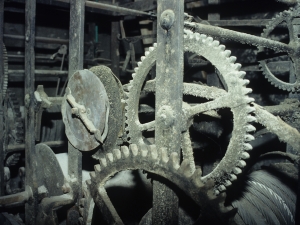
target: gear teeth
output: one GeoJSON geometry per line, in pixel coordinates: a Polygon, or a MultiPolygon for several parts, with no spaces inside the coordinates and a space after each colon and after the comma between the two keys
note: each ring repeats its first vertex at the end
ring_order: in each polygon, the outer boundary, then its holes
{"type": "Polygon", "coordinates": [[[148,154],[148,150],[146,145],[142,145],[141,147],[140,145],[140,152],[141,156],[145,158],[145,156],[146,158],[148,154]]]}
{"type": "Polygon", "coordinates": [[[153,46],[156,47],[157,47],[157,43],[154,43],[153,46]]]}
{"type": "Polygon", "coordinates": [[[147,57],[143,56],[141,57],[141,61],[145,61],[143,60],[147,57]]]}
{"type": "Polygon", "coordinates": [[[249,80],[245,79],[243,79],[243,86],[245,86],[249,84],[251,82],[249,80]]]}
{"type": "Polygon", "coordinates": [[[225,57],[229,57],[231,55],[231,51],[230,50],[226,50],[220,54],[224,55],[225,57]]]}
{"type": "Polygon", "coordinates": [[[235,63],[233,66],[234,70],[239,71],[241,69],[242,65],[238,63],[235,63]]]}
{"type": "Polygon", "coordinates": [[[236,167],[233,169],[233,172],[237,175],[242,173],[242,170],[240,168],[236,167]]]}
{"type": "Polygon", "coordinates": [[[238,77],[243,79],[245,77],[246,73],[245,71],[239,71],[238,73],[238,77]]]}
{"type": "Polygon", "coordinates": [[[149,47],[149,51],[152,52],[154,49],[154,47],[149,47]]]}
{"type": "Polygon", "coordinates": [[[199,188],[200,188],[204,186],[204,184],[201,179],[202,173],[202,172],[201,168],[197,168],[194,172],[191,178],[192,182],[199,188]]]}
{"type": "Polygon", "coordinates": [[[140,67],[142,63],[140,60],[139,62],[137,62],[138,67],[140,67]]]}
{"type": "Polygon", "coordinates": [[[96,173],[93,171],[89,173],[91,178],[94,179],[96,179],[96,173]]]}
{"type": "Polygon", "coordinates": [[[129,147],[130,151],[131,151],[133,156],[137,156],[139,152],[138,148],[136,144],[131,144],[129,147]]]}
{"type": "Polygon", "coordinates": [[[256,131],[256,128],[254,126],[250,125],[246,125],[245,127],[247,132],[252,132],[256,131]]]}
{"type": "Polygon", "coordinates": [[[247,122],[252,123],[253,122],[257,122],[257,119],[254,117],[250,115],[249,114],[246,118],[247,122]]]}
{"type": "Polygon", "coordinates": [[[247,159],[251,157],[250,156],[249,153],[245,152],[244,151],[241,155],[242,160],[243,159],[247,159]]]}
{"type": "Polygon", "coordinates": [[[236,180],[237,180],[237,176],[234,174],[230,174],[230,181],[232,182],[236,180]]]}
{"type": "Polygon", "coordinates": [[[227,180],[224,182],[225,187],[228,187],[232,185],[231,181],[227,180]]]}
{"type": "Polygon", "coordinates": [[[242,168],[246,166],[246,162],[244,160],[240,160],[238,163],[238,165],[241,169],[242,168]]]}
{"type": "Polygon", "coordinates": [[[145,52],[145,56],[147,56],[151,53],[148,51],[147,51],[145,52]]]}
{"type": "Polygon", "coordinates": [[[250,103],[254,102],[256,100],[253,98],[249,97],[245,97],[245,102],[250,103]]]}
{"type": "Polygon", "coordinates": [[[255,112],[255,108],[251,106],[247,106],[246,109],[247,111],[245,112],[249,113],[247,114],[255,112]]]}
{"type": "Polygon", "coordinates": [[[215,189],[214,191],[214,195],[217,196],[220,194],[219,190],[215,189]]]}
{"type": "Polygon", "coordinates": [[[254,136],[253,136],[249,134],[247,134],[247,136],[246,134],[244,138],[246,142],[249,142],[255,140],[254,136]]]}
{"type": "Polygon", "coordinates": [[[213,38],[211,37],[207,37],[205,42],[209,44],[213,42],[213,38]]]}
{"type": "Polygon", "coordinates": [[[206,39],[207,37],[207,35],[201,34],[200,35],[201,40],[202,39],[206,39]]]}
{"type": "Polygon", "coordinates": [[[137,67],[135,67],[134,70],[136,73],[138,72],[139,68],[137,67]]]}
{"type": "Polygon", "coordinates": [[[87,181],[86,179],[86,183],[89,187],[92,183],[90,179],[89,178],[87,181]]]}
{"type": "Polygon", "coordinates": [[[170,166],[176,170],[178,170],[180,166],[179,163],[179,157],[177,153],[176,152],[172,152],[170,155],[168,163],[169,165],[170,166]]]}
{"type": "Polygon", "coordinates": [[[243,150],[245,151],[249,151],[253,149],[252,145],[248,143],[244,143],[243,146],[243,150]]]}
{"type": "Polygon", "coordinates": [[[235,56],[231,56],[230,58],[229,56],[229,62],[231,63],[235,63],[237,59],[235,56]]]}
{"type": "Polygon", "coordinates": [[[149,146],[150,150],[150,154],[153,160],[154,158],[154,160],[158,159],[158,152],[155,146],[156,145],[151,145],[149,146]]]}
{"type": "Polygon", "coordinates": [[[99,161],[100,163],[100,167],[103,168],[107,167],[107,162],[106,158],[100,158],[99,161]]]}
{"type": "Polygon", "coordinates": [[[243,88],[243,94],[246,95],[250,93],[252,93],[252,89],[250,88],[243,88]]]}
{"type": "Polygon", "coordinates": [[[112,153],[107,153],[106,156],[107,162],[112,163],[114,162],[114,158],[112,153]]]}
{"type": "Polygon", "coordinates": [[[100,173],[101,172],[101,168],[100,164],[96,164],[95,166],[94,164],[94,168],[96,172],[100,173]]]}
{"type": "Polygon", "coordinates": [[[133,73],[132,76],[133,79],[136,75],[136,73],[133,73]]]}
{"type": "Polygon", "coordinates": [[[218,47],[220,44],[220,42],[216,40],[215,39],[212,43],[213,48],[214,47],[218,47]]]}
{"type": "Polygon", "coordinates": [[[226,47],[224,46],[226,45],[219,45],[219,47],[218,48],[222,51],[224,51],[226,47]]]}
{"type": "Polygon", "coordinates": [[[221,192],[225,191],[226,189],[227,188],[223,185],[219,185],[221,186],[218,186],[218,190],[221,192]]]}
{"type": "Polygon", "coordinates": [[[190,164],[190,161],[188,159],[184,159],[181,164],[178,170],[178,172],[182,174],[186,177],[188,177],[192,176],[190,164]]]}
{"type": "Polygon", "coordinates": [[[195,38],[198,42],[201,38],[201,37],[199,33],[195,33],[195,38]]]}
{"type": "Polygon", "coordinates": [[[128,147],[126,146],[121,146],[121,149],[122,157],[127,158],[128,158],[130,153],[128,147]]]}

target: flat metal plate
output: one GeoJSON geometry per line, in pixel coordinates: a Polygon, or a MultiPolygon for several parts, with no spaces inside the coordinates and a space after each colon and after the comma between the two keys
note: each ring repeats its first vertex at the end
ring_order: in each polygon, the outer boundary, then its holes
{"type": "Polygon", "coordinates": [[[65,179],[61,168],[54,153],[51,148],[47,145],[43,144],[37,144],[35,147],[35,159],[36,161],[34,165],[35,165],[37,173],[38,186],[40,186],[44,185],[46,188],[48,192],[48,196],[57,196],[63,194],[62,189],[62,187],[64,183],[64,179],[65,179]]]}
{"type": "MultiPolygon", "coordinates": [[[[88,113],[87,115],[97,129],[99,129],[102,134],[105,127],[106,121],[106,115],[107,107],[109,104],[108,98],[104,86],[100,80],[95,74],[88,70],[82,70],[75,72],[69,80],[67,88],[70,88],[71,92],[77,103],[84,105],[88,113]]],[[[65,127],[66,135],[71,144],[76,148],[82,151],[89,151],[94,149],[100,145],[101,143],[96,140],[93,134],[89,132],[89,131],[83,123],[80,118],[79,118],[71,114],[71,105],[67,102],[65,94],[62,104],[62,110],[63,122],[65,123],[65,127]]]]}

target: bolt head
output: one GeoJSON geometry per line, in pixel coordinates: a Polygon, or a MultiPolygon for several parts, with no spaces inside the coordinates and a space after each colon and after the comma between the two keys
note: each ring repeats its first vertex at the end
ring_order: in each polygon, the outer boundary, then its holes
{"type": "Polygon", "coordinates": [[[168,30],[173,26],[175,19],[175,15],[173,11],[169,9],[165,10],[161,15],[160,20],[160,25],[163,29],[168,30]]]}

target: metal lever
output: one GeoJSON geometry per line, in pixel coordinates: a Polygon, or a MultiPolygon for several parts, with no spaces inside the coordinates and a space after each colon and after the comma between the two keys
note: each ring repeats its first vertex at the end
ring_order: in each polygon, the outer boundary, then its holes
{"type": "Polygon", "coordinates": [[[66,98],[68,102],[72,107],[71,111],[76,117],[80,118],[83,123],[89,131],[90,133],[94,134],[95,137],[98,142],[103,143],[103,139],[99,130],[99,129],[96,128],[93,123],[87,116],[87,111],[84,105],[78,104],[73,96],[69,87],[67,87],[66,90],[66,98]]]}

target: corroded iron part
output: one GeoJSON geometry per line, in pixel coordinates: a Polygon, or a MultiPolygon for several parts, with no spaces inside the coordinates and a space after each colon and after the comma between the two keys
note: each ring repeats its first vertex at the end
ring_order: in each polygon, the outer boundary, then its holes
{"type": "MultiPolygon", "coordinates": [[[[230,56],[231,52],[210,37],[189,31],[186,31],[184,42],[184,51],[195,53],[204,57],[208,60],[220,71],[221,79],[226,87],[227,91],[222,90],[215,92],[208,91],[217,89],[218,88],[204,87],[198,84],[184,84],[184,94],[191,93],[195,96],[202,96],[208,99],[214,99],[213,101],[191,107],[183,110],[186,118],[191,118],[196,114],[227,107],[232,110],[234,121],[233,134],[224,157],[216,168],[211,173],[201,178],[205,182],[212,178],[217,183],[216,193],[226,190],[225,186],[230,185],[232,180],[236,179],[236,175],[242,172],[241,170],[246,164],[244,160],[250,157],[247,151],[252,149],[251,144],[247,143],[255,138],[248,133],[256,130],[250,123],[256,120],[251,114],[255,109],[248,104],[255,100],[246,95],[251,92],[251,89],[247,88],[248,80],[243,79],[245,72],[239,70],[241,65],[235,63],[236,57],[230,56]]],[[[143,131],[154,127],[155,121],[150,122],[146,124],[141,124],[138,117],[139,96],[146,77],[156,60],[156,44],[141,59],[134,73],[132,74],[133,78],[129,83],[126,104],[126,128],[130,143],[139,144],[145,144],[143,139],[142,132],[143,131]]]]}
{"type": "Polygon", "coordinates": [[[167,153],[158,149],[154,145],[148,146],[138,146],[133,144],[128,147],[123,145],[120,150],[116,149],[100,158],[100,164],[95,165],[95,172],[90,172],[91,180],[87,181],[88,189],[95,202],[103,214],[107,224],[124,224],[115,209],[107,194],[104,186],[107,181],[118,172],[125,170],[132,170],[141,169],[158,175],[169,180],[181,189],[202,208],[202,212],[200,220],[203,219],[212,223],[210,224],[227,224],[230,218],[234,216],[234,210],[230,207],[224,207],[225,193],[215,196],[212,188],[215,184],[212,180],[206,183],[201,180],[201,169],[197,169],[194,173],[191,173],[189,161],[185,160],[179,165],[179,157],[177,153],[172,153],[168,158],[167,153]]]}
{"type": "Polygon", "coordinates": [[[67,88],[68,91],[65,95],[62,104],[62,114],[66,129],[66,134],[71,144],[76,148],[82,151],[89,151],[94,149],[100,145],[106,137],[108,129],[107,124],[107,119],[109,112],[109,103],[105,88],[99,78],[89,70],[79,70],[73,74],[69,81],[67,88]],[[78,117],[76,111],[80,112],[78,117]]]}
{"type": "MultiPolygon", "coordinates": [[[[260,35],[265,38],[269,38],[272,32],[276,27],[282,23],[286,22],[289,32],[289,36],[290,40],[288,45],[295,50],[291,52],[288,52],[288,56],[291,58],[291,62],[293,63],[295,79],[294,83],[285,82],[276,77],[269,68],[266,60],[262,60],[259,62],[262,71],[265,76],[271,84],[280,89],[290,91],[298,91],[300,88],[300,82],[299,63],[300,65],[299,56],[299,52],[298,37],[295,31],[294,26],[299,26],[300,5],[296,5],[295,7],[290,9],[291,10],[286,10],[276,15],[269,23],[263,31],[264,32],[260,35]]],[[[266,49],[260,46],[259,51],[262,52],[266,49]]]]}

